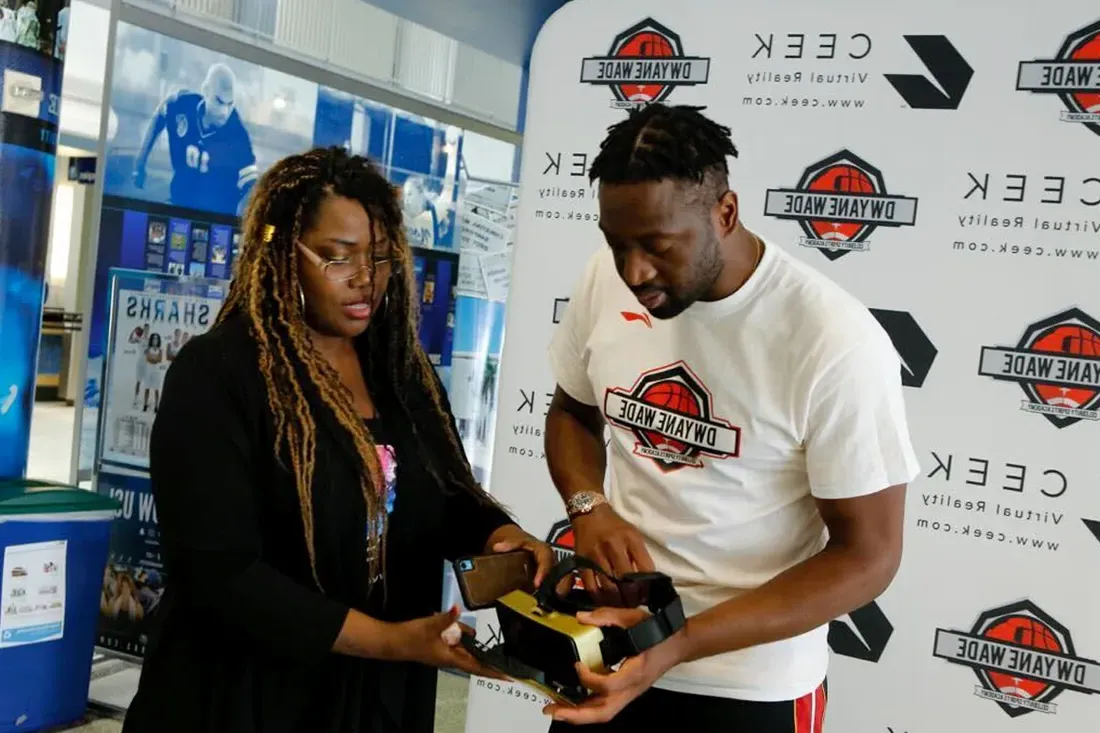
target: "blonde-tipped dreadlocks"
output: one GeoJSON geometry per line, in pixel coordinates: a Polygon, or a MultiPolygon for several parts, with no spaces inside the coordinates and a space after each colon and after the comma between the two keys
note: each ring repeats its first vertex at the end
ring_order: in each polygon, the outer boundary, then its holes
{"type": "Polygon", "coordinates": [[[259,362],[274,423],[277,456],[291,466],[296,482],[310,562],[316,582],[321,585],[316,563],[312,495],[318,410],[328,410],[350,439],[362,464],[361,488],[367,511],[370,578],[377,577],[384,565],[384,541],[387,519],[384,493],[374,489],[386,485],[372,435],[353,407],[353,397],[324,358],[313,348],[306,329],[299,287],[295,242],[313,226],[319,207],[329,194],[350,198],[363,205],[375,230],[373,241],[389,243],[396,267],[387,285],[386,304],[375,313],[365,336],[368,355],[385,354],[385,363],[366,367],[385,381],[386,391],[399,409],[395,418],[410,427],[423,462],[444,488],[469,491],[485,502],[493,502],[474,479],[446,410],[432,366],[418,340],[418,303],[410,249],[405,237],[397,191],[367,159],[329,147],[282,159],[262,177],[251,200],[244,224],[243,245],[230,290],[217,322],[245,313],[258,347],[259,362]]]}

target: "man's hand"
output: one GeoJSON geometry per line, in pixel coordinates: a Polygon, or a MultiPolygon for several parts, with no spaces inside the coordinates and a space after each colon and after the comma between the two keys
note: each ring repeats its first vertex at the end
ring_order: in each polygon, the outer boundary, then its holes
{"type": "MultiPolygon", "coordinates": [[[[644,539],[637,529],[618,515],[609,505],[604,504],[595,508],[588,514],[576,517],[572,522],[576,541],[576,552],[594,562],[615,577],[634,572],[651,572],[655,570],[654,564],[646,548],[644,539]]],[[[582,576],[585,588],[603,605],[620,605],[614,586],[601,588],[597,574],[586,570],[582,576]]]]}
{"type": "MultiPolygon", "coordinates": [[[[574,706],[551,704],[542,711],[556,720],[575,725],[609,722],[625,707],[648,689],[670,669],[678,664],[683,643],[683,630],[672,637],[642,653],[625,661],[617,671],[600,674],[592,671],[580,663],[576,667],[581,684],[593,693],[587,700],[574,706]]],[[[577,613],[577,620],[590,625],[629,628],[646,619],[649,614],[644,609],[604,608],[588,613],[577,613]]]]}
{"type": "Polygon", "coordinates": [[[490,537],[487,543],[487,551],[494,553],[503,553],[522,549],[530,552],[534,555],[537,565],[536,575],[534,581],[536,589],[541,584],[542,580],[555,564],[555,557],[552,548],[546,543],[539,540],[514,524],[508,524],[497,529],[490,537]]]}

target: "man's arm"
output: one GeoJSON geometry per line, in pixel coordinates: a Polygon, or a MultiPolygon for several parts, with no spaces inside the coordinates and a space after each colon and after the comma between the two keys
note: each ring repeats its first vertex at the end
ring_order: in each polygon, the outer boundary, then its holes
{"type": "Polygon", "coordinates": [[[237,186],[238,192],[237,215],[243,217],[247,208],[249,197],[259,178],[259,171],[250,136],[242,121],[239,121],[245,144],[241,148],[241,156],[238,162],[238,179],[237,186]]]}
{"type": "Polygon", "coordinates": [[[552,480],[563,500],[567,502],[572,495],[580,491],[602,493],[606,466],[606,451],[603,439],[604,419],[597,406],[585,404],[571,397],[561,387],[557,386],[546,417],[544,447],[552,480]]]}
{"type": "Polygon", "coordinates": [[[831,538],[820,553],[782,573],[760,587],[690,618],[675,643],[674,663],[682,663],[727,652],[786,639],[809,632],[874,600],[886,589],[896,574],[901,558],[906,484],[900,484],[867,496],[840,500],[817,500],[817,506],[831,538]]]}
{"type": "MultiPolygon", "coordinates": [[[[600,265],[608,265],[605,251],[591,260],[576,287],[555,333],[549,352],[550,361],[557,385],[546,419],[544,445],[552,481],[565,502],[580,491],[602,494],[607,461],[603,435],[605,424],[599,405],[600,401],[588,373],[589,354],[586,341],[592,329],[592,322],[601,309],[598,294],[598,276],[600,265]]],[[[634,571],[652,571],[654,566],[640,532],[604,503],[585,514],[571,517],[576,539],[576,552],[599,564],[606,572],[619,575],[634,571]]],[[[585,588],[596,589],[597,581],[588,573],[584,573],[585,588]]]]}
{"type": "Polygon", "coordinates": [[[135,185],[139,188],[143,188],[145,180],[145,171],[148,159],[157,139],[167,126],[167,108],[170,101],[176,97],[170,94],[159,106],[156,113],[148,125],[140,148],[135,160],[134,173],[135,185]]]}
{"type": "MultiPolygon", "coordinates": [[[[603,484],[606,468],[606,449],[603,437],[604,420],[599,408],[573,399],[558,385],[547,415],[544,444],[552,481],[565,502],[581,491],[603,494],[603,484]]],[[[595,562],[607,572],[619,576],[632,572],[648,572],[654,570],[654,564],[639,530],[621,517],[605,503],[570,519],[575,532],[577,553],[595,562]]],[[[595,591],[600,585],[598,577],[587,571],[582,576],[585,587],[595,591]]],[[[599,600],[606,603],[616,602],[614,596],[602,596],[599,600]]]]}

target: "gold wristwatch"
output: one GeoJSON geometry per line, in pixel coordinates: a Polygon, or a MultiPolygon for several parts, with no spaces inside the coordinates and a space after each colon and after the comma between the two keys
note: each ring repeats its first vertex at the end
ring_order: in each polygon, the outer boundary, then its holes
{"type": "Polygon", "coordinates": [[[606,498],[602,493],[590,491],[581,491],[570,496],[566,504],[567,515],[570,520],[589,513],[599,506],[608,503],[606,498]]]}

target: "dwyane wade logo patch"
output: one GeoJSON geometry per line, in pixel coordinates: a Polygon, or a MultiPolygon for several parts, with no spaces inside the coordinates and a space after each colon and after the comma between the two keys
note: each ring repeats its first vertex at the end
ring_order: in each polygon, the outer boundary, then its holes
{"type": "Polygon", "coordinates": [[[970,631],[936,629],[933,656],[954,664],[971,667],[979,681],[973,694],[996,703],[1010,717],[1015,718],[1034,712],[1054,714],[1057,708],[1053,701],[1067,691],[1089,694],[1100,692],[1100,666],[1096,661],[1077,656],[1069,630],[1032,602],[1025,600],[981,613],[970,631]]]}
{"type": "Polygon", "coordinates": [[[795,188],[768,189],[766,193],[765,216],[798,222],[804,234],[799,240],[799,245],[817,248],[833,262],[851,251],[866,252],[870,247],[869,237],[879,227],[911,226],[915,224],[918,199],[910,197],[888,194],[882,172],[848,150],[841,151],[808,167],[795,188]]]}
{"type": "Polygon", "coordinates": [[[704,458],[723,459],[739,457],[741,429],[713,415],[713,396],[698,377],[681,361],[643,374],[629,390],[614,388],[606,391],[604,403],[604,414],[609,423],[633,434],[636,439],[634,454],[651,460],[663,472],[672,472],[685,467],[702,468],[704,458]]]}
{"type": "Polygon", "coordinates": [[[679,35],[651,18],[647,18],[616,36],[606,56],[583,58],[580,79],[582,83],[609,87],[614,97],[610,105],[615,108],[629,108],[665,101],[676,87],[706,84],[709,79],[710,58],[686,55],[679,35]]]}
{"type": "Polygon", "coordinates": [[[547,536],[546,541],[551,547],[554,552],[556,560],[560,561],[572,555],[575,550],[575,539],[573,527],[568,519],[563,519],[553,524],[547,536]]]}
{"type": "Polygon", "coordinates": [[[1027,327],[1016,346],[982,346],[978,374],[993,379],[1018,383],[1028,398],[1020,405],[1022,410],[1043,416],[1056,427],[1065,428],[1083,420],[1097,421],[1100,416],[1100,322],[1077,308],[1073,308],[1027,327]]]}
{"type": "Polygon", "coordinates": [[[1082,124],[1094,133],[1100,135],[1100,20],[1068,35],[1054,58],[1019,62],[1016,89],[1037,94],[1056,95],[1065,107],[1061,114],[1061,121],[1082,124]]]}

